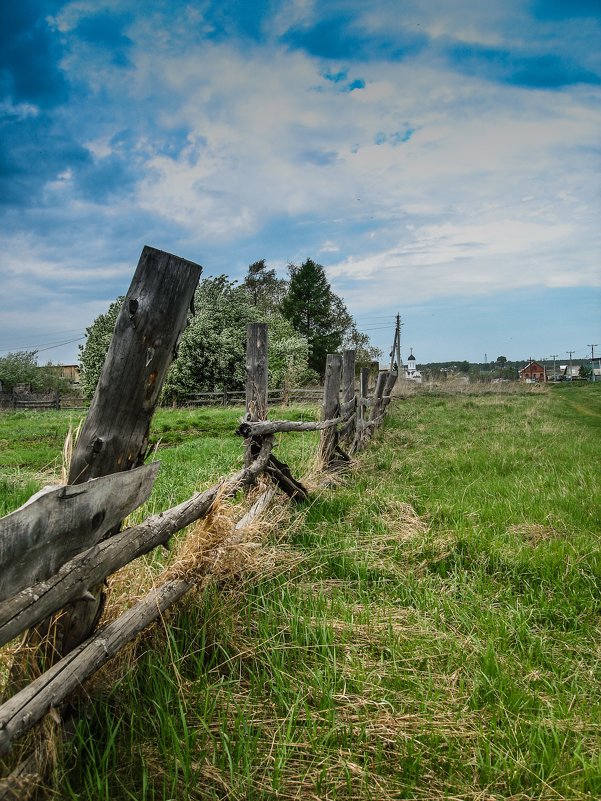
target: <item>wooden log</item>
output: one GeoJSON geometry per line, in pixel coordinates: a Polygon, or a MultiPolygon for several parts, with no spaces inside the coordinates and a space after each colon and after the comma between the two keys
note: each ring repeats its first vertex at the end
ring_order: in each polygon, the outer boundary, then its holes
{"type": "Polygon", "coordinates": [[[254,422],[242,421],[236,431],[237,434],[246,438],[254,436],[263,436],[267,434],[290,432],[299,432],[320,431],[334,426],[345,421],[345,417],[340,416],[330,420],[305,422],[297,421],[260,421],[254,422]]]}
{"type": "Polygon", "coordinates": [[[229,497],[243,486],[253,483],[265,469],[273,446],[273,437],[266,436],[256,459],[251,465],[205,491],[195,495],[168,511],[149,517],[141,524],[123,531],[83,552],[65,564],[54,576],[19,593],[0,606],[0,645],[4,644],[66,604],[84,596],[90,583],[97,584],[113,573],[136,558],[149,552],[159,545],[164,545],[174,533],[184,528],[209,512],[216,497],[229,497]]]}
{"type": "Polygon", "coordinates": [[[392,392],[396,383],[398,376],[398,372],[394,371],[390,371],[384,389],[382,400],[382,408],[385,413],[387,408],[390,403],[392,396],[392,392]]]}
{"type": "Polygon", "coordinates": [[[369,368],[361,368],[360,376],[359,400],[357,405],[356,420],[356,429],[354,442],[351,450],[354,452],[362,449],[364,445],[365,435],[365,426],[367,414],[367,409],[370,402],[368,397],[369,391],[369,368]]]}
{"type": "MultiPolygon", "coordinates": [[[[246,387],[245,420],[252,422],[265,420],[267,416],[268,352],[268,334],[267,323],[248,323],[247,328],[246,373],[246,387]]],[[[254,457],[256,446],[260,447],[260,443],[253,443],[252,438],[246,442],[245,465],[250,464],[254,457]]]]}
{"type": "MultiPolygon", "coordinates": [[[[346,416],[350,411],[354,412],[356,404],[355,383],[355,362],[356,354],[355,350],[343,350],[342,369],[342,388],[341,413],[346,416]]],[[[353,441],[355,432],[355,418],[353,413],[340,431],[340,443],[346,446],[350,446],[353,441]]]]}
{"type": "Polygon", "coordinates": [[[114,622],[99,630],[88,640],[77,647],[0,707],[0,755],[8,754],[13,741],[41,719],[51,708],[56,707],[71,693],[80,686],[82,681],[94,672],[186,592],[190,589],[192,583],[178,578],[150,592],[144,600],[134,606],[114,622]]]}
{"type": "MultiPolygon", "coordinates": [[[[150,423],[161,393],[163,382],[187,322],[187,316],[202,269],[199,265],[145,245],[116,323],[114,332],[101,375],[87,416],[75,446],[69,472],[68,484],[79,484],[95,477],[128,470],[142,464],[147,451],[150,423]]],[[[102,611],[104,595],[100,586],[93,589],[96,600],[77,603],[62,614],[54,640],[57,653],[66,653],[87,637],[96,624],[102,611]]]]}
{"type": "Polygon", "coordinates": [[[126,470],[141,464],[146,454],[150,422],[160,395],[164,378],[187,322],[187,315],[202,268],[198,265],[164,252],[145,246],[118,318],[100,379],[87,416],[74,450],[69,472],[69,484],[82,483],[92,478],[126,470]]]}
{"type": "Polygon", "coordinates": [[[149,497],[160,465],[156,462],[127,472],[94,479],[83,485],[46,488],[30,498],[26,504],[0,520],[0,602],[22,590],[55,574],[66,561],[100,541],[102,537],[149,497]]]}
{"type": "Polygon", "coordinates": [[[381,413],[381,401],[386,383],[388,378],[388,371],[384,370],[379,372],[374,393],[374,402],[371,411],[370,422],[375,420],[381,413]]]}
{"type": "MultiPolygon", "coordinates": [[[[322,415],[322,420],[330,420],[339,416],[342,357],[338,354],[327,354],[322,415]]],[[[320,441],[318,456],[318,463],[322,469],[330,469],[334,460],[334,456],[338,443],[338,431],[334,428],[329,428],[322,431],[320,441]]]]}
{"type": "MultiPolygon", "coordinates": [[[[144,599],[110,624],[99,630],[90,638],[68,654],[42,675],[0,707],[0,755],[8,754],[14,741],[38,722],[50,709],[58,707],[84,680],[95,672],[173,604],[190,590],[194,584],[193,579],[179,578],[167,582],[161,586],[152,590],[144,599]]],[[[233,532],[223,541],[208,551],[201,570],[195,578],[208,574],[214,570],[229,549],[241,541],[245,529],[266,509],[274,493],[269,489],[258,500],[249,511],[236,525],[233,532]]]]}
{"type": "Polygon", "coordinates": [[[268,328],[266,323],[250,323],[247,327],[246,374],[246,411],[247,419],[253,421],[265,419],[267,414],[267,393],[268,371],[267,363],[268,353],[268,328]]]}

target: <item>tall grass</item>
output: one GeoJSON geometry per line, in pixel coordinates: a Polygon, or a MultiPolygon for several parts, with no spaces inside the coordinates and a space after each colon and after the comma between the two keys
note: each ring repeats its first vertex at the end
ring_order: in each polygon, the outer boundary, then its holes
{"type": "MultiPolygon", "coordinates": [[[[601,561],[598,446],[601,421],[601,393],[595,385],[513,393],[424,391],[396,403],[385,426],[343,481],[314,491],[309,502],[287,512],[287,522],[256,543],[253,560],[228,578],[206,585],[139,641],[126,660],[106,671],[80,697],[75,731],[64,749],[55,778],[61,799],[434,799],[589,799],[601,796],[601,681],[599,635],[601,561]]],[[[225,473],[240,456],[239,441],[227,439],[228,412],[206,412],[206,431],[179,412],[162,412],[156,423],[163,466],[157,506],[184,497],[192,487],[225,473]]],[[[298,475],[312,458],[316,440],[290,434],[281,444],[298,475]]]]}

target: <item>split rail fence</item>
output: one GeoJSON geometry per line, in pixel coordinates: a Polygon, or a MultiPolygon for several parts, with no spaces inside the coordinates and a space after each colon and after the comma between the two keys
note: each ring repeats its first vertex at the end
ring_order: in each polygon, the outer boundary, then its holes
{"type": "Polygon", "coordinates": [[[368,369],[360,370],[358,393],[355,387],[355,351],[327,355],[322,418],[318,423],[268,420],[267,360],[268,334],[266,323],[249,324],[247,334],[245,415],[237,430],[246,442],[244,467],[218,484],[135,526],[120,531],[120,522],[149,497],[161,463],[145,464],[151,419],[159,399],[164,378],[185,325],[202,267],[178,257],[145,246],[117,322],[97,389],[73,452],[66,486],[43,489],[18,510],[0,520],[0,647],[27,630],[25,654],[18,652],[8,688],[15,693],[0,705],[0,756],[9,753],[15,741],[53,709],[60,708],[67,696],[193,586],[193,579],[178,578],[161,585],[112,623],[98,627],[105,601],[104,580],[129,562],[168,542],[175,533],[210,513],[216,498],[227,497],[253,484],[262,473],[271,477],[274,485],[227,538],[205,556],[203,574],[211,571],[231,546],[241,539],[246,520],[262,510],[277,487],[297,502],[307,499],[308,491],[273,453],[274,435],[280,432],[320,431],[319,458],[323,471],[344,469],[354,452],[362,449],[384,418],[396,377],[395,371],[380,371],[372,397],[368,396],[368,369]]]}

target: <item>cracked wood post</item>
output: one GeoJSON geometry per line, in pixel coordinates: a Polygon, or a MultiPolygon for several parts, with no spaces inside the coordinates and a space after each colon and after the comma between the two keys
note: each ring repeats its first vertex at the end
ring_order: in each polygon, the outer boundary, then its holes
{"type": "MultiPolygon", "coordinates": [[[[347,416],[349,406],[355,398],[355,364],[356,354],[355,350],[344,350],[342,358],[342,393],[343,415],[347,416]]],[[[345,445],[350,445],[353,441],[355,433],[355,416],[353,415],[341,431],[340,438],[345,445]]]]}
{"type": "MultiPolygon", "coordinates": [[[[187,317],[202,268],[194,263],[145,245],[142,251],[134,276],[117,319],[112,339],[91,405],[74,449],[67,484],[82,484],[90,479],[131,469],[143,463],[148,446],[150,422],[159,400],[163,382],[187,323],[187,317]]],[[[104,599],[101,586],[91,589],[95,600],[78,601],[68,607],[60,617],[58,636],[54,644],[57,655],[68,653],[91,634],[100,616],[104,599]]]]}
{"type": "MultiPolygon", "coordinates": [[[[339,397],[341,380],[342,358],[339,354],[327,354],[326,364],[322,420],[334,419],[339,415],[340,402],[339,397]]],[[[338,433],[335,427],[321,431],[318,462],[323,469],[327,469],[332,462],[338,442],[338,433]]]]}
{"type": "Polygon", "coordinates": [[[375,422],[381,413],[382,401],[385,386],[388,379],[388,370],[379,371],[374,392],[373,404],[370,417],[370,422],[375,422]]]}
{"type": "Polygon", "coordinates": [[[360,372],[360,383],[359,394],[356,417],[356,429],[354,447],[355,452],[363,447],[363,441],[365,434],[365,430],[366,420],[368,416],[367,405],[369,390],[369,368],[363,367],[360,372]]]}
{"type": "MultiPolygon", "coordinates": [[[[245,421],[254,422],[266,419],[267,415],[268,354],[268,327],[266,323],[249,323],[247,327],[246,372],[246,408],[245,421]]],[[[256,448],[260,445],[251,438],[246,442],[245,465],[247,468],[254,458],[256,448]]]]}

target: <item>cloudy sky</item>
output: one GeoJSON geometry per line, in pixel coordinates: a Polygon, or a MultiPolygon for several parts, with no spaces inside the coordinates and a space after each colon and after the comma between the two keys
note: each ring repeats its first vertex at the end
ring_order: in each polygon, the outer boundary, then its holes
{"type": "Polygon", "coordinates": [[[0,351],[38,348],[40,361],[74,362],[86,325],[128,286],[144,243],[200,263],[206,276],[224,273],[241,280],[249,263],[263,258],[285,276],[287,265],[310,257],[323,264],[333,286],[371,339],[388,353],[395,313],[401,313],[403,358],[411,345],[419,361],[539,358],[572,350],[582,357],[601,339],[601,0],[143,0],[23,0],[0,3],[0,351]]]}

